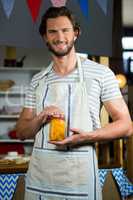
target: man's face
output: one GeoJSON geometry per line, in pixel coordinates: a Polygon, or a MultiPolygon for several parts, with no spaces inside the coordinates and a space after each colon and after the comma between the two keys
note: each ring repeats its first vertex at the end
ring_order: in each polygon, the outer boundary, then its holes
{"type": "Polygon", "coordinates": [[[61,17],[53,18],[51,20],[51,18],[47,20],[47,28],[46,35],[44,36],[47,43],[47,45],[49,49],[55,56],[60,57],[67,55],[71,50],[74,46],[74,43],[76,38],[76,34],[73,29],[73,27],[69,19],[65,16],[59,16],[61,17]]]}

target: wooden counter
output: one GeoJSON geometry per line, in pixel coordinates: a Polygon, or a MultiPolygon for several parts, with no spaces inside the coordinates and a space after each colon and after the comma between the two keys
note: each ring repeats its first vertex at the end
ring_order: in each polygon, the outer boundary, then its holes
{"type": "Polygon", "coordinates": [[[21,164],[17,164],[13,163],[14,164],[0,164],[0,174],[7,174],[16,173],[14,174],[19,173],[26,173],[28,168],[28,163],[21,164]]]}

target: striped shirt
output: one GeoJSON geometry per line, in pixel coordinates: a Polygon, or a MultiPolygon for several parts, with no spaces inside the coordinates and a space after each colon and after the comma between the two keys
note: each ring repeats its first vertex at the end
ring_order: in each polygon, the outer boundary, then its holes
{"type": "MultiPolygon", "coordinates": [[[[84,76],[84,80],[86,83],[89,101],[88,104],[92,121],[94,130],[101,127],[100,124],[100,116],[99,118],[100,113],[100,109],[103,102],[119,98],[122,96],[120,91],[119,89],[118,82],[115,77],[114,73],[109,69],[109,67],[102,65],[88,59],[86,59],[81,61],[84,76]]],[[[53,69],[45,75],[44,74],[45,69],[33,76],[25,99],[25,103],[24,107],[29,108],[36,108],[36,94],[35,92],[40,80],[44,78],[45,78],[45,80],[46,84],[66,82],[66,83],[75,82],[79,81],[79,73],[77,67],[73,72],[65,76],[59,76],[59,75],[55,73],[53,69]]]]}

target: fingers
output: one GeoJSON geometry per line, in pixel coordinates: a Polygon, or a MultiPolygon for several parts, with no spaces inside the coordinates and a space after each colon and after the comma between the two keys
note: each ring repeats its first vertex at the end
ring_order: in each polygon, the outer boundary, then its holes
{"type": "Polygon", "coordinates": [[[70,128],[70,131],[74,133],[72,134],[80,134],[82,132],[78,129],[74,128],[70,128]]]}
{"type": "Polygon", "coordinates": [[[64,144],[64,142],[62,141],[48,141],[48,143],[53,144],[59,146],[63,146],[64,144]]]}
{"type": "Polygon", "coordinates": [[[74,134],[74,135],[68,137],[63,140],[59,141],[49,141],[49,143],[59,146],[69,146],[67,145],[71,146],[77,144],[77,143],[79,140],[78,139],[79,135],[74,134]]]}
{"type": "Polygon", "coordinates": [[[69,136],[68,138],[65,139],[60,141],[50,141],[47,143],[53,144],[59,146],[63,146],[70,145],[71,144],[71,140],[69,136]]]}
{"type": "Polygon", "coordinates": [[[72,128],[69,130],[73,132],[73,134],[71,136],[67,137],[63,140],[59,141],[49,141],[49,143],[59,146],[64,146],[71,145],[69,146],[73,145],[78,142],[79,137],[80,135],[79,136],[80,132],[79,129],[73,128],[72,128]]]}
{"type": "Polygon", "coordinates": [[[49,106],[45,108],[43,112],[45,113],[43,114],[49,117],[55,117],[60,118],[64,118],[64,114],[62,110],[59,108],[55,106],[49,106]]]}
{"type": "Polygon", "coordinates": [[[41,119],[42,119],[42,123],[47,123],[53,118],[60,118],[64,119],[64,115],[63,111],[59,108],[55,106],[52,105],[50,106],[45,107],[43,111],[39,114],[41,119]]]}
{"type": "Polygon", "coordinates": [[[86,141],[87,133],[86,133],[81,130],[74,128],[69,129],[74,133],[70,136],[68,138],[67,136],[64,140],[58,141],[49,141],[49,143],[59,146],[73,146],[78,145],[86,141]]]}

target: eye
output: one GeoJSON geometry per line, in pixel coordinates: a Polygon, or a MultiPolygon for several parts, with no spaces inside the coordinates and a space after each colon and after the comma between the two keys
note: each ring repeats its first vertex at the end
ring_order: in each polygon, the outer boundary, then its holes
{"type": "Polygon", "coordinates": [[[48,33],[53,34],[54,34],[58,31],[54,30],[48,30],[48,33]]]}
{"type": "Polygon", "coordinates": [[[69,28],[64,28],[63,31],[65,33],[70,32],[71,29],[69,28]]]}

